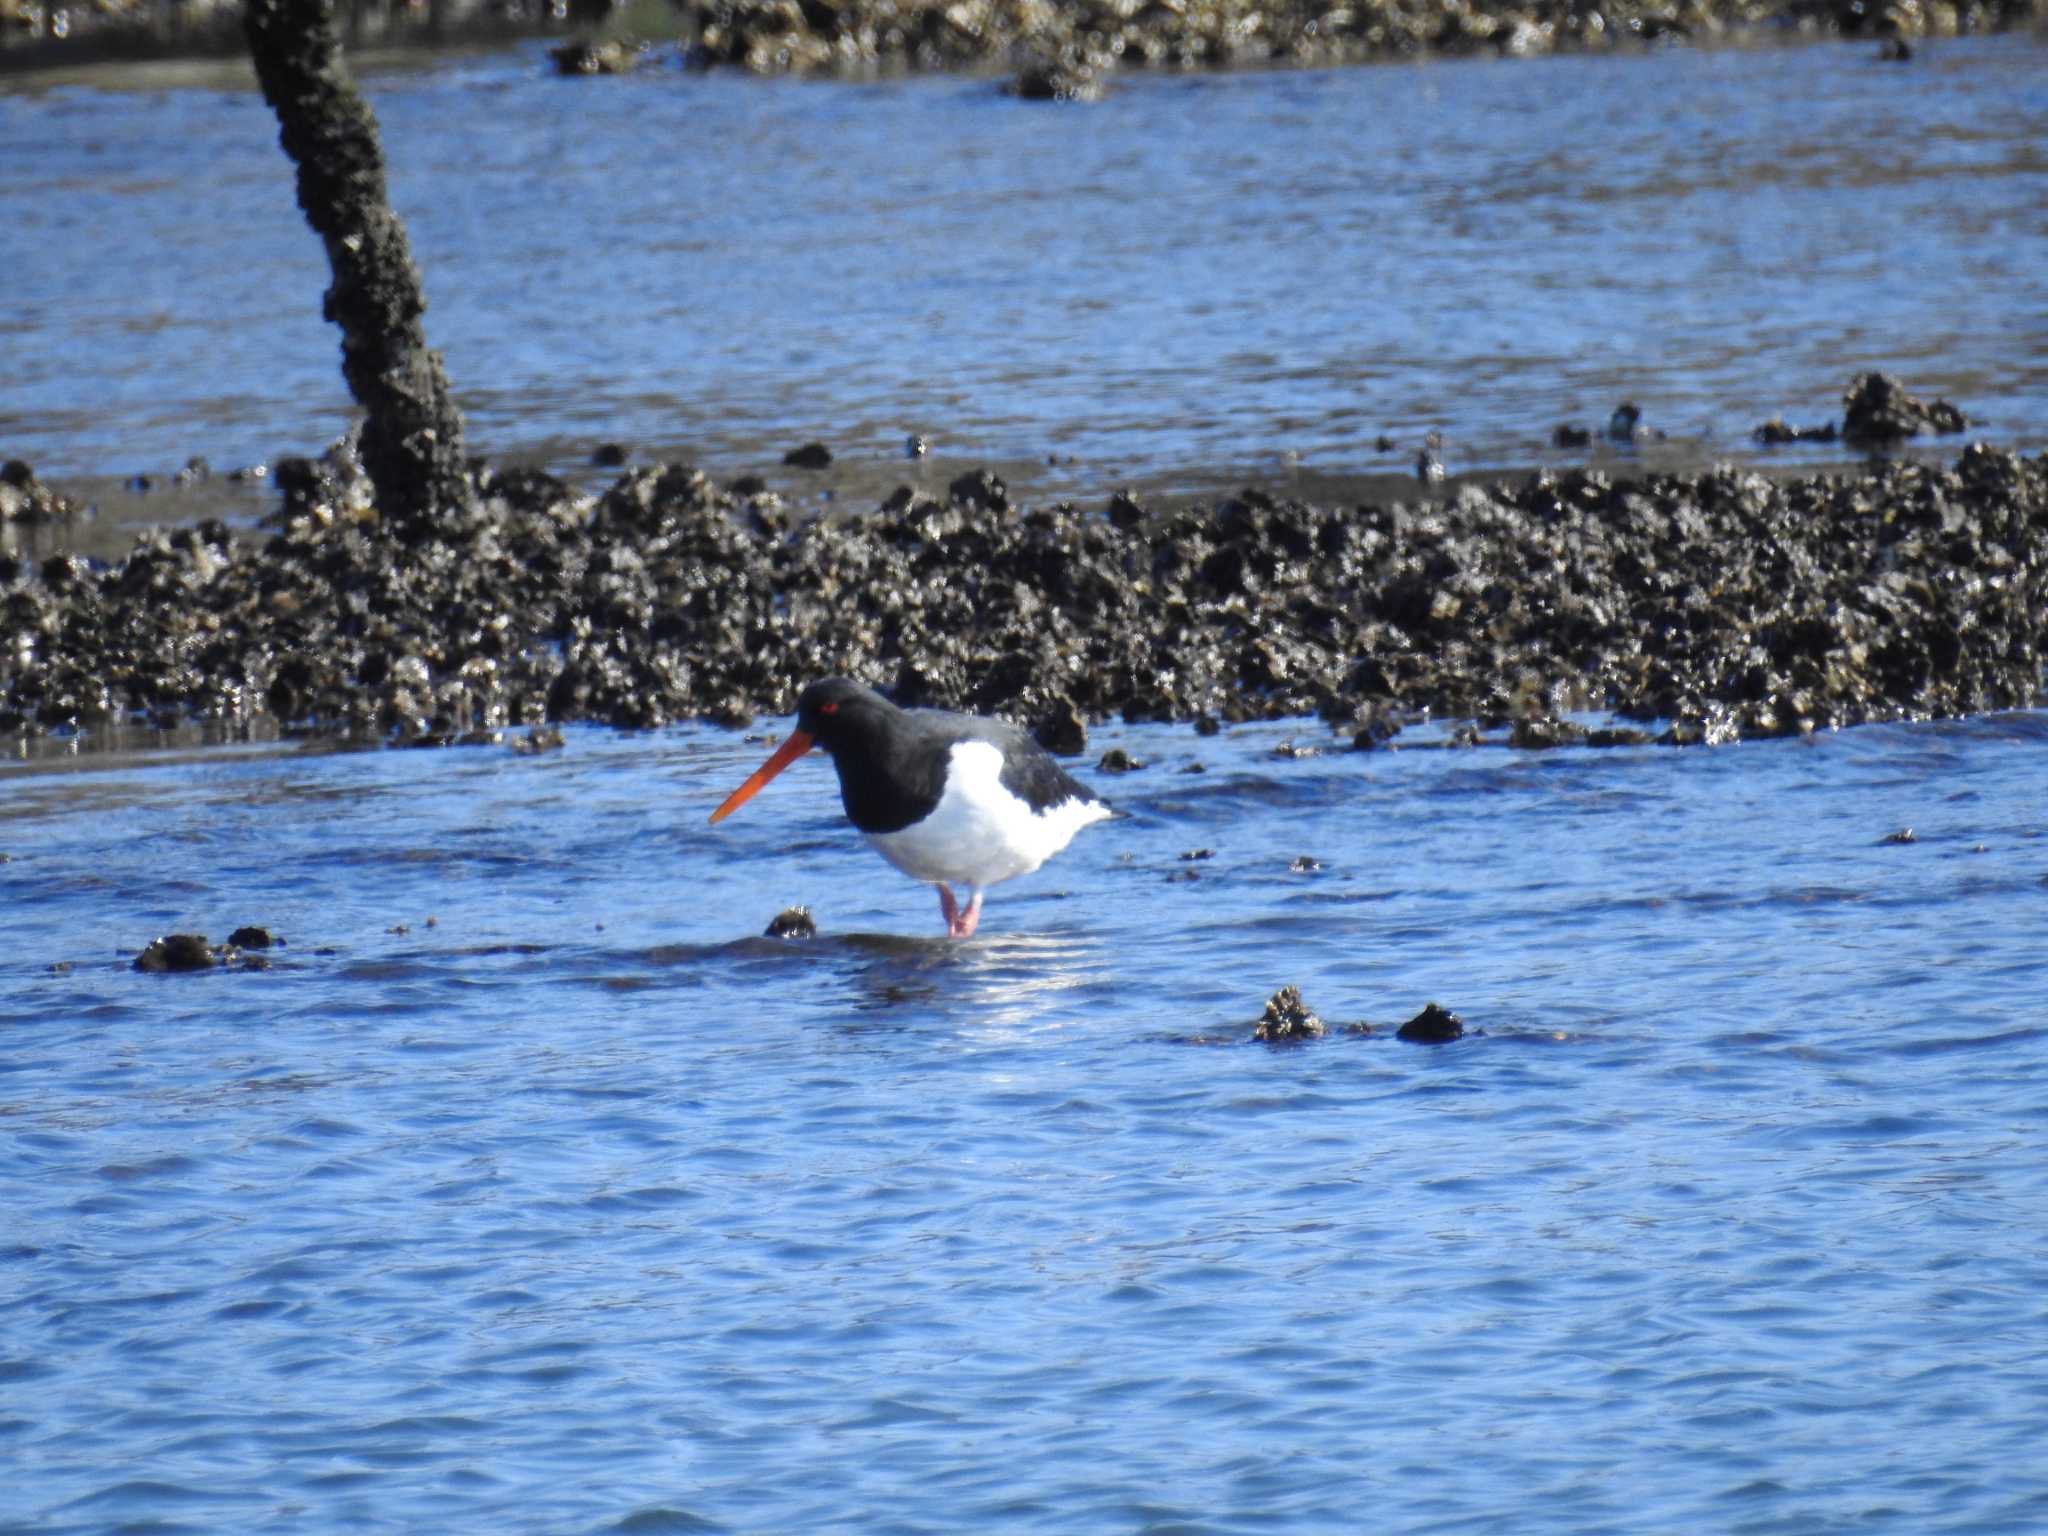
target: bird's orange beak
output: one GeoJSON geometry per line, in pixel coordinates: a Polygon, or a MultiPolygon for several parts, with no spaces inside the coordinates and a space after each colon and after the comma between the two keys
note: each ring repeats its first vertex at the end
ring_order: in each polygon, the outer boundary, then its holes
{"type": "Polygon", "coordinates": [[[789,765],[812,749],[814,741],[810,734],[796,729],[762,766],[758,769],[711,814],[709,820],[715,824],[739,808],[789,765]]]}

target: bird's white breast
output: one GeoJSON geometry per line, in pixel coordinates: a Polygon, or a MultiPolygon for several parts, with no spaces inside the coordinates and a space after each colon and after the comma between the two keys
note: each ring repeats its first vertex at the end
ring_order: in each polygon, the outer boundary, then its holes
{"type": "Polygon", "coordinates": [[[896,832],[867,834],[871,844],[897,868],[919,880],[982,887],[1032,871],[1066,846],[1080,828],[1111,815],[1106,804],[1072,797],[1039,813],[1001,783],[1003,756],[999,747],[983,740],[953,744],[943,792],[936,808],[921,821],[896,832]]]}

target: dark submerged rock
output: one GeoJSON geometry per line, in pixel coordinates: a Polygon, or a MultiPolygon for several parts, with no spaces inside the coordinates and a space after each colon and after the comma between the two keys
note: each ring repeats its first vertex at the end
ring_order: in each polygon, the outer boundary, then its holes
{"type": "Polygon", "coordinates": [[[1623,402],[1614,409],[1605,430],[1605,436],[1611,441],[1622,443],[1633,443],[1644,430],[1641,425],[1641,410],[1632,402],[1623,402]]]}
{"type": "Polygon", "coordinates": [[[764,937],[791,940],[816,938],[817,926],[809,908],[801,904],[784,909],[775,915],[764,931],[764,937]]]}
{"type": "Polygon", "coordinates": [[[1588,731],[1585,738],[1585,744],[1593,748],[1646,746],[1654,743],[1656,738],[1649,732],[1634,727],[1601,727],[1588,731]]]}
{"type": "Polygon", "coordinates": [[[1322,1037],[1326,1032],[1326,1025],[1305,1003],[1297,987],[1289,985],[1281,988],[1267,1000],[1261,1019],[1255,1024],[1253,1033],[1256,1040],[1272,1043],[1292,1042],[1322,1037]]]}
{"type": "Polygon", "coordinates": [[[525,755],[531,755],[564,749],[565,739],[560,729],[552,726],[540,726],[510,740],[511,751],[525,755]]]}
{"type": "Polygon", "coordinates": [[[1455,1014],[1431,1001],[1418,1014],[1400,1026],[1396,1033],[1397,1039],[1414,1043],[1437,1044],[1446,1043],[1460,1038],[1464,1033],[1464,1022],[1455,1014]]]}
{"type": "Polygon", "coordinates": [[[571,77],[621,74],[630,72],[639,66],[645,56],[643,46],[629,40],[578,40],[557,45],[548,51],[558,74],[571,77]]]}
{"type": "Polygon", "coordinates": [[[829,448],[821,442],[811,442],[791,450],[784,455],[783,463],[787,466],[813,470],[819,470],[829,467],[833,461],[833,456],[829,448]]]}
{"type": "Polygon", "coordinates": [[[57,493],[38,479],[30,465],[23,460],[11,459],[0,465],[0,521],[32,526],[66,523],[79,516],[82,509],[75,503],[57,493]]]}
{"type": "Polygon", "coordinates": [[[1085,751],[1087,741],[1086,722],[1070,700],[1058,700],[1033,726],[1033,735],[1040,745],[1056,755],[1073,756],[1085,751]]]}
{"type": "Polygon", "coordinates": [[[137,971],[151,973],[183,973],[213,968],[217,962],[215,953],[202,934],[169,934],[155,939],[136,957],[133,967],[137,971]]]}
{"type": "Polygon", "coordinates": [[[1007,93],[1024,100],[1063,101],[1094,101],[1102,97],[1102,82],[1094,70],[1086,65],[1063,60],[1039,60],[1026,65],[1005,88],[1007,93]]]}
{"type": "Polygon", "coordinates": [[[1830,443],[1836,441],[1840,434],[1836,424],[1831,421],[1818,427],[1798,427],[1786,423],[1782,416],[1775,416],[1753,429],[1752,438],[1761,446],[1770,447],[1801,443],[1830,443]]]}
{"type": "Polygon", "coordinates": [[[949,487],[949,497],[952,501],[988,511],[1006,511],[1010,506],[1006,483],[984,466],[955,478],[949,487]]]}
{"type": "Polygon", "coordinates": [[[1959,408],[1944,400],[1924,401],[1908,393],[1899,380],[1884,373],[1868,373],[1857,377],[1845,392],[1841,439],[1855,447],[1883,448],[1924,432],[1940,434],[1960,433],[1969,425],[1959,408]]]}
{"type": "Polygon", "coordinates": [[[1525,750],[1549,750],[1560,746],[1582,744],[1588,740],[1589,729],[1572,722],[1551,717],[1517,719],[1511,726],[1508,742],[1510,747],[1525,750]]]}
{"type": "Polygon", "coordinates": [[[244,926],[236,929],[230,936],[228,942],[231,947],[248,950],[265,950],[284,943],[283,938],[273,936],[267,929],[259,926],[244,926]]]}

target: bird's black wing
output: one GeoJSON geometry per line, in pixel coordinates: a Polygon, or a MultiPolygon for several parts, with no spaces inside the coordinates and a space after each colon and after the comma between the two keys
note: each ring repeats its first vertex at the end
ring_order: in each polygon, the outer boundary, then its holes
{"type": "Polygon", "coordinates": [[[1052,755],[1027,732],[1010,722],[949,713],[941,716],[957,741],[982,740],[996,746],[1004,754],[1004,766],[1000,779],[1001,784],[1025,802],[1035,814],[1072,800],[1095,803],[1101,797],[1066,772],[1052,755]]]}

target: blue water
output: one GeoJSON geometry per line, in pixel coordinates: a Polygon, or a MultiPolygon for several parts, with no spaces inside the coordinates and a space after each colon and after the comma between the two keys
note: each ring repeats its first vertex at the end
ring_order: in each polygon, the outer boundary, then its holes
{"type": "MultiPolygon", "coordinates": [[[[538,48],[368,76],[401,209],[428,280],[430,339],[443,350],[477,450],[578,467],[600,441],[769,477],[793,495],[819,482],[779,470],[784,450],[814,438],[880,477],[908,476],[901,445],[915,431],[955,463],[989,461],[1041,492],[1100,498],[1124,480],[1171,489],[1409,467],[1423,433],[1441,429],[1451,469],[1522,467],[1547,458],[1557,423],[1599,426],[1624,398],[1693,456],[1747,456],[1753,425],[1778,412],[1809,426],[1836,417],[1847,382],[1872,367],[1963,405],[1991,440],[2026,451],[2048,446],[2048,161],[2048,39],[2017,35],[1928,43],[1910,66],[1880,65],[1866,44],[1130,79],[1092,107],[1055,108],[1003,98],[994,81],[931,77],[851,85],[664,73],[616,81],[556,80],[538,48]]],[[[319,318],[326,267],[299,214],[271,114],[250,89],[113,89],[0,81],[0,260],[10,300],[0,313],[0,450],[57,477],[165,473],[198,452],[219,468],[324,447],[348,419],[335,332],[319,318]]]]}
{"type": "Polygon", "coordinates": [[[805,762],[717,829],[704,818],[768,748],[710,729],[570,734],[566,750],[309,755],[270,748],[15,767],[0,777],[0,1460],[0,1531],[822,1531],[2015,1532],[2048,1527],[2048,1032],[2047,715],[2023,714],[1704,750],[1271,752],[1315,727],[1098,732],[1151,765],[1122,778],[1079,769],[1129,813],[993,896],[976,940],[940,940],[937,905],[843,827],[824,760],[805,762]],[[265,972],[139,975],[129,957],[155,933],[266,924],[289,940],[265,972]],[[1328,1020],[1375,1030],[1279,1048],[1245,1038],[1268,992],[1288,982],[1328,1020]],[[1436,1049],[1390,1037],[1429,999],[1458,1011],[1475,1033],[1436,1049]],[[806,944],[753,937],[786,902],[810,903],[822,934],[806,944]]]}

